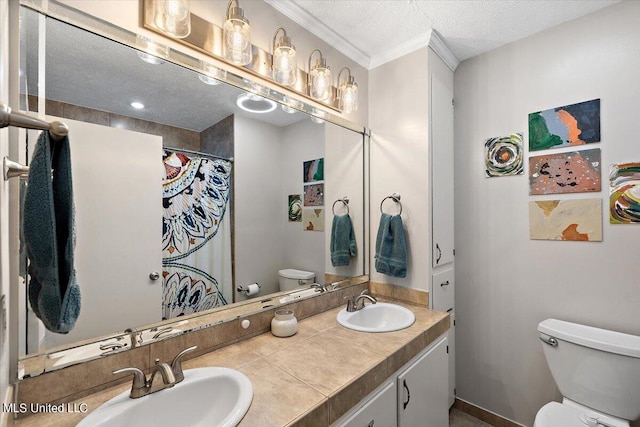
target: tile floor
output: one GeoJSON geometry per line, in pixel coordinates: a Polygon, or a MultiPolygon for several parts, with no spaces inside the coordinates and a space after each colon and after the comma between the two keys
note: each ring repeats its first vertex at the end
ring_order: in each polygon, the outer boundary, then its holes
{"type": "Polygon", "coordinates": [[[450,409],[449,422],[449,427],[493,427],[492,425],[484,422],[466,413],[455,408],[450,409]]]}

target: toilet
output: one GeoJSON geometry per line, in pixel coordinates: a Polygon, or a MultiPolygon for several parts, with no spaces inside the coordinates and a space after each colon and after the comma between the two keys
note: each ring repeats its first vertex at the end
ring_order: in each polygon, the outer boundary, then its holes
{"type": "Polygon", "coordinates": [[[308,284],[314,283],[315,277],[315,273],[301,270],[291,269],[284,269],[279,271],[279,285],[280,291],[289,291],[299,289],[300,286],[308,284]]]}
{"type": "Polygon", "coordinates": [[[548,319],[538,324],[539,337],[542,342],[545,356],[553,377],[563,397],[563,403],[551,402],[539,409],[534,422],[534,427],[630,427],[630,422],[640,418],[640,337],[568,322],[554,319],[548,319]]]}

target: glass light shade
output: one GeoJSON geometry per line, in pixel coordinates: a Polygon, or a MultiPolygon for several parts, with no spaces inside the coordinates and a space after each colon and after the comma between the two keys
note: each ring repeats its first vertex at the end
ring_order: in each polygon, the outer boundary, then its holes
{"type": "Polygon", "coordinates": [[[248,65],[252,60],[250,32],[250,25],[246,20],[234,18],[226,19],[223,30],[224,55],[225,59],[237,65],[248,65]]]}
{"type": "Polygon", "coordinates": [[[169,54],[169,49],[168,47],[155,42],[141,35],[136,35],[136,47],[140,49],[137,54],[140,59],[150,64],[157,65],[165,62],[160,58],[168,58],[169,54]]]}
{"type": "Polygon", "coordinates": [[[154,23],[160,30],[171,36],[178,38],[185,38],[190,34],[191,30],[190,9],[189,0],[155,0],[154,23]]]}
{"type": "Polygon", "coordinates": [[[340,87],[339,92],[339,109],[344,113],[350,113],[358,109],[358,87],[356,83],[345,83],[340,87]]]}
{"type": "Polygon", "coordinates": [[[288,86],[294,85],[296,81],[297,69],[297,62],[296,51],[293,46],[279,46],[274,50],[273,59],[273,77],[276,82],[288,86]]]}
{"type": "Polygon", "coordinates": [[[204,83],[208,85],[217,85],[221,83],[220,79],[226,79],[226,70],[221,70],[214,66],[204,61],[200,61],[200,65],[202,70],[206,72],[206,74],[198,74],[199,79],[204,83]]]}
{"type": "Polygon", "coordinates": [[[310,88],[310,96],[315,99],[319,100],[328,101],[331,99],[332,91],[332,84],[331,72],[329,68],[318,67],[314,67],[309,74],[310,88]]]}

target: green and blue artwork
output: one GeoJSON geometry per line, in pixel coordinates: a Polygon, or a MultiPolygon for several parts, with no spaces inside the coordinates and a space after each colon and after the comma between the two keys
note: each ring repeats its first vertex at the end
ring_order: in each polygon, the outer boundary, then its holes
{"type": "Polygon", "coordinates": [[[529,114],[528,118],[529,134],[529,151],[536,151],[554,148],[560,148],[600,142],[600,98],[579,103],[550,109],[529,114]]]}

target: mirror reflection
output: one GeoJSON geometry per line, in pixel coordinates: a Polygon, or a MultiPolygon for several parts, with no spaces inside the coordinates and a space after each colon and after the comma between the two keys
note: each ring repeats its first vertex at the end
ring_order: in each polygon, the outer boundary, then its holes
{"type": "MultiPolygon", "coordinates": [[[[289,302],[286,296],[268,300],[273,293],[296,292],[296,298],[312,296],[325,288],[321,285],[364,274],[364,135],[328,122],[312,121],[307,114],[233,86],[216,79],[67,24],[22,7],[21,12],[21,109],[29,112],[44,108],[47,120],[59,118],[69,126],[76,219],[75,267],[83,305],[74,329],[68,334],[54,334],[44,328],[25,301],[21,314],[21,356],[53,351],[66,357],[65,350],[112,335],[138,331],[151,324],[146,336],[136,335],[141,342],[171,336],[177,323],[166,326],[159,322],[192,319],[194,315],[269,300],[271,305],[289,302]],[[346,230],[346,255],[331,237],[333,216],[350,215],[353,234],[346,230]],[[38,31],[39,20],[45,21],[44,31],[38,31]]],[[[30,130],[21,142],[31,156],[38,133],[30,130]]],[[[110,348],[98,348],[101,353],[122,350],[127,344],[116,341],[110,348]]],[[[96,350],[87,345],[74,351],[95,355],[96,350]]],[[[249,80],[244,88],[256,89],[249,80]]]]}

